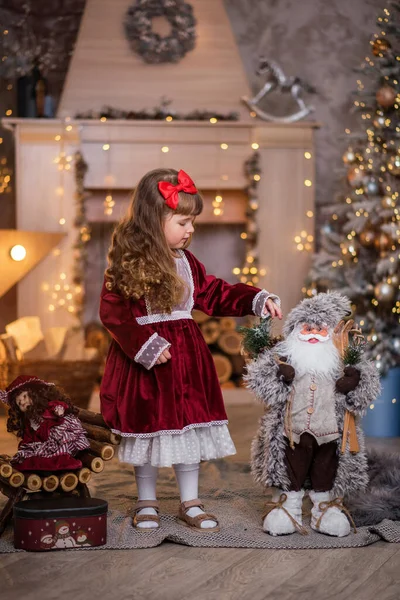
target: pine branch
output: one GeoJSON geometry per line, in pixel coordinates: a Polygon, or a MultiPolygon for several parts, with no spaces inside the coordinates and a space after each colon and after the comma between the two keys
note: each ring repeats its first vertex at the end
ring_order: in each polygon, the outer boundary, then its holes
{"type": "Polygon", "coordinates": [[[272,319],[269,317],[261,320],[260,323],[250,328],[243,326],[239,327],[238,331],[243,337],[242,345],[244,350],[251,358],[255,358],[263,351],[272,348],[277,343],[278,338],[271,336],[271,324],[272,319]]]}

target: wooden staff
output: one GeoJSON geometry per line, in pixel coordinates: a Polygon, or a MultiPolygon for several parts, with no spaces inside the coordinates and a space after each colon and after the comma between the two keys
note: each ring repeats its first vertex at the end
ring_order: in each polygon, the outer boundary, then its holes
{"type": "MultiPolygon", "coordinates": [[[[341,453],[344,454],[346,449],[347,441],[349,438],[349,449],[351,453],[358,453],[360,450],[356,429],[355,418],[354,414],[347,410],[346,410],[344,418],[343,434],[341,448],[341,453]]],[[[336,327],[334,331],[334,336],[333,340],[336,347],[339,351],[342,358],[343,359],[346,350],[349,344],[349,334],[354,324],[354,320],[350,320],[346,323],[342,319],[336,327]]]]}
{"type": "Polygon", "coordinates": [[[112,459],[115,453],[113,445],[104,444],[95,440],[89,439],[90,447],[91,452],[95,455],[100,456],[103,460],[107,461],[112,459]]]}
{"type": "Polygon", "coordinates": [[[82,422],[82,425],[86,432],[88,437],[97,441],[102,442],[107,442],[115,445],[119,444],[121,440],[121,436],[113,433],[108,429],[101,427],[82,422]]]}

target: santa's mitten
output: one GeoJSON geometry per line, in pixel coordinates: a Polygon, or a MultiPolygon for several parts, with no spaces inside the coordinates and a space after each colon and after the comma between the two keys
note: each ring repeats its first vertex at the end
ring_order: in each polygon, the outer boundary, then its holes
{"type": "Polygon", "coordinates": [[[359,383],[360,379],[360,371],[354,367],[350,366],[346,366],[344,370],[344,375],[340,379],[336,381],[336,392],[343,394],[347,394],[352,391],[355,390],[359,383]]]}
{"type": "MultiPolygon", "coordinates": [[[[288,384],[292,383],[293,380],[295,376],[295,369],[290,365],[284,362],[280,362],[278,365],[278,375],[281,380],[285,383],[288,384]]],[[[281,356],[280,361],[284,360],[281,356]]]]}

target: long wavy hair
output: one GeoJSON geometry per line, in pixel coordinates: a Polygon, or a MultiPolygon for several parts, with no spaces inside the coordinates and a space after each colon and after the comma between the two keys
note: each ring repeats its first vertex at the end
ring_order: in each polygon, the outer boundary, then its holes
{"type": "Polygon", "coordinates": [[[48,385],[32,382],[19,387],[10,394],[7,424],[7,431],[16,434],[19,438],[23,437],[24,430],[27,422],[31,420],[38,422],[47,407],[49,402],[53,400],[65,402],[69,406],[64,414],[78,414],[78,408],[73,405],[68,397],[63,393],[61,389],[53,385],[48,385]],[[18,395],[26,390],[32,401],[32,405],[28,407],[27,412],[22,412],[16,404],[16,399],[18,395]]]}
{"type": "MultiPolygon", "coordinates": [[[[137,299],[146,296],[152,308],[169,314],[182,298],[185,292],[185,284],[177,274],[171,250],[168,245],[164,232],[164,221],[172,214],[197,217],[203,209],[203,201],[200,193],[192,194],[179,191],[179,203],[176,210],[170,209],[158,189],[158,182],[167,181],[176,185],[178,181],[178,172],[173,169],[160,168],[150,171],[140,181],[134,193],[127,214],[116,227],[113,233],[108,258],[108,267],[105,273],[107,289],[117,291],[125,298],[137,299]]],[[[189,246],[190,240],[185,246],[189,246]]]]}

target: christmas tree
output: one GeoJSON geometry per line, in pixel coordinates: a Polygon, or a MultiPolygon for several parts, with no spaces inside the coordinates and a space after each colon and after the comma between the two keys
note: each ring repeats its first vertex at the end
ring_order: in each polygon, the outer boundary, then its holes
{"type": "Polygon", "coordinates": [[[400,2],[391,2],[377,21],[378,30],[370,42],[371,48],[358,73],[358,89],[354,94],[354,109],[360,118],[360,130],[356,132],[346,130],[348,145],[343,157],[344,173],[340,191],[334,203],[324,208],[325,224],[322,229],[320,250],[314,257],[307,295],[328,289],[338,289],[351,299],[357,320],[368,340],[366,351],[383,375],[400,361],[400,204],[399,199],[400,165],[400,121],[399,117],[400,95],[400,2]]]}

